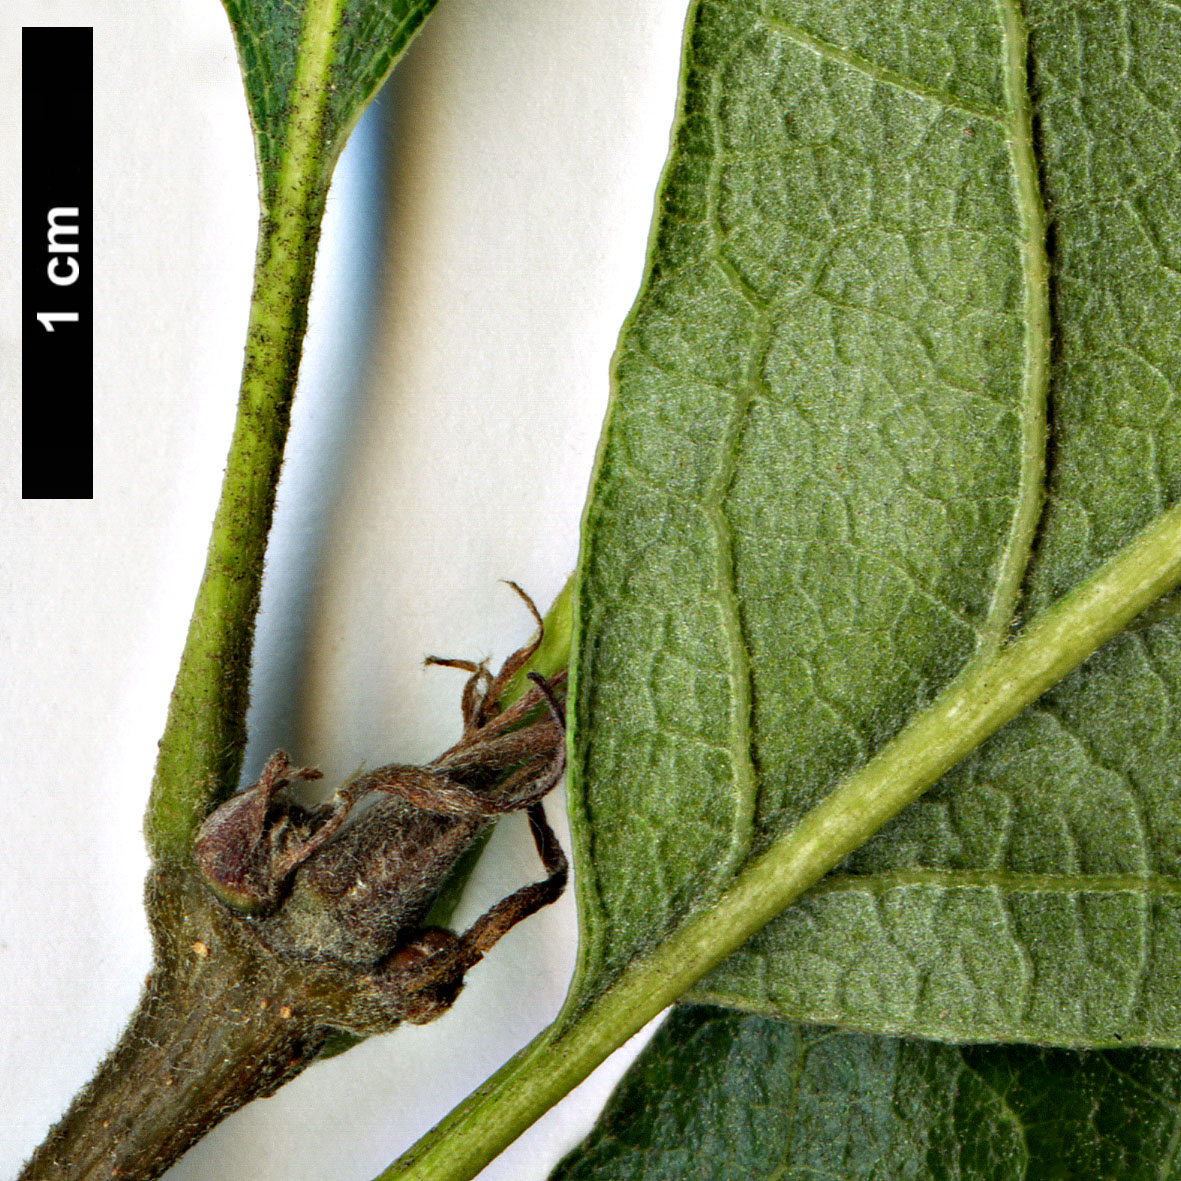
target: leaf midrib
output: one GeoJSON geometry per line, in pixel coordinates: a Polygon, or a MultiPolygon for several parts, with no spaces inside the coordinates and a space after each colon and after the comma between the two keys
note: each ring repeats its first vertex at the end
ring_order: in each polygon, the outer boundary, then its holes
{"type": "Polygon", "coordinates": [[[330,93],[329,81],[336,40],[339,34],[344,0],[311,0],[305,17],[291,90],[288,112],[286,140],[287,149],[281,156],[276,188],[276,203],[294,202],[309,176],[325,171],[319,158],[324,152],[324,129],[330,93]]]}

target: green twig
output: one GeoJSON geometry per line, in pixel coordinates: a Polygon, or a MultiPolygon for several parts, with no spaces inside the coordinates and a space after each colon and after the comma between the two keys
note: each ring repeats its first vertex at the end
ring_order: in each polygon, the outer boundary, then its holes
{"type": "Polygon", "coordinates": [[[325,133],[325,114],[330,96],[329,79],[342,0],[308,5],[287,118],[286,148],[270,207],[263,207],[237,418],[206,562],[161,742],[146,823],[149,846],[155,859],[175,862],[186,855],[193,832],[211,806],[235,788],[244,747],[252,642],[262,578],[263,562],[306,326],[307,308],[330,168],[325,133]]]}

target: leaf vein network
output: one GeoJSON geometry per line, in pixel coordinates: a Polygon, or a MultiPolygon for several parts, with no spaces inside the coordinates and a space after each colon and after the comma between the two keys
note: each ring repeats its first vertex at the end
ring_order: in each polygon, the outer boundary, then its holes
{"type": "Polygon", "coordinates": [[[842,65],[877,82],[906,92],[918,98],[986,120],[1003,123],[1006,116],[1003,112],[955,95],[879,65],[849,50],[808,33],[804,29],[764,11],[759,17],[765,26],[820,57],[842,65]]]}

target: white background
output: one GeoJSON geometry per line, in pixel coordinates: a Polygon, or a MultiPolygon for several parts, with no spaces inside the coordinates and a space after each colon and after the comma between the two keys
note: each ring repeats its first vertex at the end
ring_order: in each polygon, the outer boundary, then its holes
{"type": "MultiPolygon", "coordinates": [[[[229,27],[217,0],[29,0],[0,17],[0,361],[0,538],[0,785],[0,1176],[11,1176],[113,1042],[135,1002],[150,957],[139,894],[146,867],[140,829],[155,750],[196,587],[230,433],[247,311],[256,215],[253,151],[229,27]],[[95,26],[95,496],[91,502],[20,501],[20,23],[95,26]]],[[[430,759],[457,735],[460,674],[420,667],[425,653],[500,659],[526,638],[531,623],[500,579],[515,578],[546,607],[576,562],[578,523],[608,390],[608,357],[641,277],[645,240],[674,106],[685,0],[443,0],[381,101],[384,118],[363,123],[334,188],[264,596],[248,769],[277,745],[341,778],[363,763],[430,759]]],[[[455,1009],[438,1023],[372,1040],[230,1118],[168,1174],[172,1179],[369,1179],[547,1022],[560,1005],[575,956],[571,893],[515,930],[473,974],[455,1009]]],[[[482,1174],[507,1181],[539,1179],[584,1132],[624,1063],[613,1061],[482,1174]]],[[[523,820],[503,823],[457,917],[461,922],[539,872],[523,820]]]]}

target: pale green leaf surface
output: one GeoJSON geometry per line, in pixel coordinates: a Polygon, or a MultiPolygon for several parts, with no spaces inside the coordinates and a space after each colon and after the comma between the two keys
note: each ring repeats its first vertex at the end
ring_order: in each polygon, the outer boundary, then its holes
{"type": "MultiPolygon", "coordinates": [[[[577,994],[589,998],[710,901],[745,863],[909,722],[970,660],[988,658],[1011,632],[1110,555],[1181,494],[1181,78],[1181,8],[1154,0],[1099,5],[1043,0],[1028,6],[1030,65],[1020,51],[1017,0],[882,5],[865,0],[701,0],[691,13],[680,119],[659,203],[647,278],[616,355],[616,391],[586,523],[574,705],[575,827],[584,931],[577,994]],[[1038,223],[1039,186],[1051,221],[1047,236],[1038,223]],[[1035,157],[1021,105],[1032,100],[1035,157]]],[[[699,996],[807,1019],[956,1039],[1032,1040],[1069,1045],[1181,1042],[1181,632],[1170,619],[1119,638],[981,750],[702,983],[699,996]]]]}
{"type": "Polygon", "coordinates": [[[395,61],[435,6],[436,0],[330,0],[223,0],[238,45],[255,139],[264,207],[273,203],[285,144],[301,31],[310,4],[336,10],[328,28],[334,40],[329,80],[330,95],[321,132],[324,144],[322,178],[326,186],[335,158],[361,111],[388,74],[395,61]]]}
{"type": "Polygon", "coordinates": [[[1181,1175],[1181,1058],[1167,1051],[1072,1051],[1017,1047],[951,1046],[806,1027],[703,1006],[683,1006],[675,1010],[616,1090],[593,1132],[555,1171],[551,1181],[819,1181],[1113,1181],[1163,1181],[1181,1175]]]}

